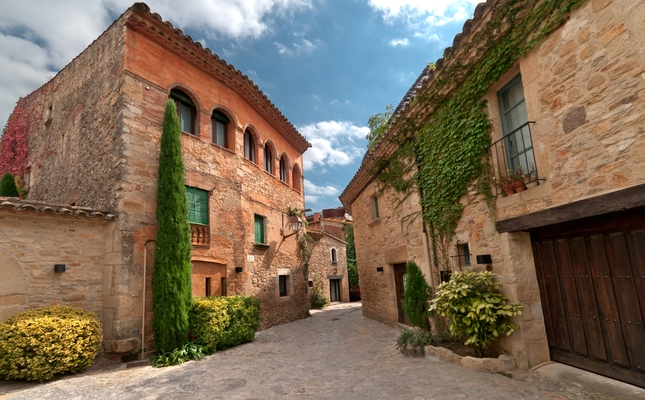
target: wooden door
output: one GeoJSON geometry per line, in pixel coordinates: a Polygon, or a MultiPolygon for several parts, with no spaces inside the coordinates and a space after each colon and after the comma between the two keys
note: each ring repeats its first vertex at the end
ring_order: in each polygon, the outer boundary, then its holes
{"type": "Polygon", "coordinates": [[[330,301],[333,302],[337,302],[341,301],[340,294],[340,279],[330,279],[330,301]]]}
{"type": "Polygon", "coordinates": [[[591,371],[640,386],[645,386],[645,212],[640,211],[595,218],[591,218],[531,233],[532,243],[550,353],[553,360],[591,371]]]}
{"type": "Polygon", "coordinates": [[[396,292],[396,298],[398,313],[398,322],[405,324],[410,325],[410,322],[402,307],[402,303],[404,299],[404,294],[406,285],[407,271],[405,264],[395,264],[394,267],[395,282],[396,292]]]}

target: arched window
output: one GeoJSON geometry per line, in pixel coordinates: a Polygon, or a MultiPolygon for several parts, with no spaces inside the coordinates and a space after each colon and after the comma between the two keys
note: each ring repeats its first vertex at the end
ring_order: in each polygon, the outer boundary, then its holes
{"type": "Polygon", "coordinates": [[[330,253],[331,257],[331,261],[332,263],[336,263],[338,262],[338,258],[337,249],[335,248],[331,248],[330,253]]]}
{"type": "Polygon", "coordinates": [[[268,173],[273,174],[273,155],[270,147],[268,143],[265,144],[264,153],[264,163],[265,169],[268,173]]]}
{"type": "Polygon", "coordinates": [[[246,130],[244,134],[244,157],[249,160],[253,162],[255,162],[255,141],[252,133],[248,130],[246,130]]]}
{"type": "Polygon", "coordinates": [[[292,178],[292,185],[294,189],[300,192],[302,191],[301,182],[301,173],[300,168],[297,163],[293,165],[292,178]]]}
{"type": "Polygon", "coordinates": [[[211,119],[212,131],[212,142],[222,147],[228,148],[228,131],[230,119],[226,115],[219,111],[215,110],[212,115],[211,119]]]}
{"type": "Polygon", "coordinates": [[[177,89],[173,89],[170,94],[170,98],[174,99],[180,121],[180,129],[184,132],[196,135],[197,117],[196,107],[195,104],[185,92],[177,89]]]}
{"type": "Polygon", "coordinates": [[[287,183],[287,164],[285,160],[285,156],[283,154],[280,159],[279,163],[280,173],[280,180],[285,183],[287,183]]]}

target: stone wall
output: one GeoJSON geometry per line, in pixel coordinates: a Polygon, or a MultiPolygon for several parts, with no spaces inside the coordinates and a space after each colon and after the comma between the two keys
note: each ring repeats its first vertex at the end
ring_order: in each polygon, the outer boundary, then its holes
{"type": "Polygon", "coordinates": [[[101,319],[105,329],[105,322],[103,316],[103,289],[105,246],[105,236],[113,229],[114,223],[99,217],[94,218],[46,213],[42,214],[26,210],[18,211],[10,207],[0,207],[0,263],[2,270],[0,277],[0,322],[20,311],[52,305],[61,305],[79,307],[95,312],[101,319]],[[54,273],[54,264],[65,264],[66,268],[65,273],[54,273]]]}
{"type": "Polygon", "coordinates": [[[349,281],[347,269],[347,263],[345,242],[341,241],[325,232],[308,231],[308,235],[314,240],[309,241],[309,245],[311,249],[311,256],[309,261],[308,278],[313,283],[314,287],[309,287],[309,294],[312,295],[315,285],[318,280],[322,285],[322,291],[326,298],[331,302],[330,293],[330,279],[340,279],[340,302],[349,302],[349,281]],[[337,249],[337,261],[332,263],[331,256],[331,248],[337,249]]]}
{"type": "Polygon", "coordinates": [[[390,200],[391,192],[377,194],[376,183],[371,183],[351,205],[351,211],[354,222],[354,235],[361,293],[362,307],[364,315],[390,325],[395,325],[398,321],[398,314],[393,265],[413,260],[418,264],[429,283],[438,282],[438,273],[436,269],[430,270],[431,253],[423,231],[420,218],[413,218],[408,221],[402,222],[405,217],[420,213],[419,196],[410,196],[399,208],[395,208],[390,200]],[[374,218],[373,209],[371,203],[374,196],[378,196],[379,218],[374,218]],[[376,267],[383,267],[383,272],[377,272],[376,267]]]}

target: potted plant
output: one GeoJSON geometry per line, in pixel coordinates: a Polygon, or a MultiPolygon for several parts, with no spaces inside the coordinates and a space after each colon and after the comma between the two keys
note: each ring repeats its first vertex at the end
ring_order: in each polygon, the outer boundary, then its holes
{"type": "MultiPolygon", "coordinates": [[[[510,179],[510,174],[504,175],[500,174],[499,181],[499,186],[505,194],[507,196],[509,196],[516,193],[516,191],[514,182],[515,181],[510,179]]],[[[510,173],[510,169],[508,172],[510,173]]]]}
{"type": "Polygon", "coordinates": [[[518,170],[509,170],[508,173],[509,179],[512,183],[516,192],[518,193],[526,190],[527,188],[524,179],[523,169],[522,166],[518,166],[518,170]]]}

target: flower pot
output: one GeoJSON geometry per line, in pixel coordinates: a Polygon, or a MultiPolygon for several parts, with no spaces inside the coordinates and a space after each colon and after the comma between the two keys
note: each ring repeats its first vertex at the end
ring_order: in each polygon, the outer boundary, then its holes
{"type": "Polygon", "coordinates": [[[513,184],[515,191],[516,192],[518,193],[526,190],[527,188],[523,180],[516,180],[513,184]]]}
{"type": "Polygon", "coordinates": [[[440,279],[442,283],[445,282],[449,282],[451,275],[451,271],[449,270],[445,271],[440,271],[440,279]]]}
{"type": "Polygon", "coordinates": [[[505,185],[504,185],[501,187],[504,193],[508,196],[509,196],[516,193],[516,191],[514,183],[510,183],[505,185]]]}

